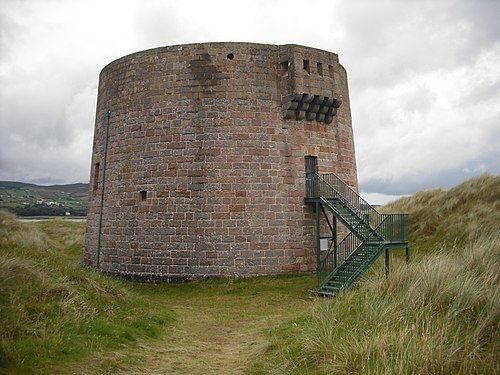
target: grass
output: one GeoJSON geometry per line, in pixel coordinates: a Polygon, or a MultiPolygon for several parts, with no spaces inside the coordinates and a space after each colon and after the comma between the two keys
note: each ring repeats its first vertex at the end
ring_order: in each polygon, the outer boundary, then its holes
{"type": "Polygon", "coordinates": [[[140,374],[368,374],[500,374],[500,298],[499,294],[500,238],[498,231],[500,220],[500,177],[485,175],[448,190],[429,190],[397,201],[381,210],[409,212],[412,262],[407,269],[403,259],[396,258],[389,279],[384,278],[383,263],[375,265],[355,288],[334,299],[316,299],[307,291],[315,285],[315,275],[291,275],[195,282],[177,285],[143,285],[114,279],[81,267],[84,232],[84,224],[59,220],[35,223],[19,223],[8,213],[0,211],[0,373],[15,374],[140,374]]]}
{"type": "Polygon", "coordinates": [[[289,275],[210,281],[198,281],[187,284],[144,285],[115,279],[82,267],[84,232],[84,223],[56,220],[20,224],[12,214],[0,210],[0,373],[15,374],[66,374],[167,373],[242,374],[268,346],[267,330],[308,311],[313,295],[307,291],[314,285],[315,275],[289,275]]]}
{"type": "Polygon", "coordinates": [[[271,334],[273,344],[262,359],[253,366],[255,374],[500,374],[500,235],[498,231],[500,220],[500,177],[484,175],[448,191],[436,190],[421,192],[412,197],[400,199],[382,210],[410,212],[411,221],[410,232],[411,246],[416,249],[416,256],[410,267],[397,267],[387,279],[380,273],[370,273],[358,287],[332,300],[319,301],[313,312],[294,321],[286,322],[271,334]]]}
{"type": "Polygon", "coordinates": [[[427,254],[440,248],[452,249],[458,246],[464,246],[485,235],[498,232],[500,220],[500,176],[494,176],[486,174],[479,177],[471,179],[449,190],[437,189],[425,190],[418,192],[412,196],[402,198],[382,207],[381,212],[408,213],[410,220],[409,235],[413,253],[418,256],[427,254]]]}
{"type": "Polygon", "coordinates": [[[133,345],[141,339],[157,337],[173,322],[174,316],[171,310],[158,308],[128,286],[126,282],[105,277],[81,266],[85,224],[59,220],[39,223],[19,223],[13,215],[5,211],[0,211],[0,370],[8,368],[8,373],[44,373],[43,369],[54,364],[80,360],[97,352],[117,349],[124,346],[133,345]]]}

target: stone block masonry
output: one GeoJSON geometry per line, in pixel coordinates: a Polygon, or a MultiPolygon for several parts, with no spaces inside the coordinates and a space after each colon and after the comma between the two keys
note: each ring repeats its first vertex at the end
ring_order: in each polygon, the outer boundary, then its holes
{"type": "Polygon", "coordinates": [[[100,75],[93,148],[85,259],[86,264],[107,273],[147,282],[171,282],[202,278],[231,277],[310,271],[315,269],[315,213],[305,203],[305,158],[314,158],[319,173],[336,173],[357,191],[356,167],[346,71],[339,63],[337,54],[297,45],[269,45],[246,43],[204,43],[163,47],[140,52],[118,59],[104,68],[100,75]]]}

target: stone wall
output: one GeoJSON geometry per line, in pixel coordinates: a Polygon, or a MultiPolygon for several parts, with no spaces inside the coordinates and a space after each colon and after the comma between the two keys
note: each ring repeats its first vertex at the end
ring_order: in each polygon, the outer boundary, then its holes
{"type": "Polygon", "coordinates": [[[315,270],[314,210],[305,204],[304,156],[316,156],[320,173],[335,172],[357,191],[356,168],[346,74],[336,54],[296,45],[281,46],[244,43],[205,43],[164,47],[140,52],[118,59],[104,68],[100,76],[93,149],[85,258],[86,264],[105,272],[143,281],[181,281],[196,278],[229,277],[315,270]],[[289,116],[294,105],[297,116],[289,116]],[[335,112],[328,123],[326,115],[335,112]]]}

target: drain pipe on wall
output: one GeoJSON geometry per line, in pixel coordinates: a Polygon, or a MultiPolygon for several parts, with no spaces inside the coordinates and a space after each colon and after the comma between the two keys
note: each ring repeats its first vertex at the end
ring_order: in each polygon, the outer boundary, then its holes
{"type": "Polygon", "coordinates": [[[103,168],[101,188],[101,195],[99,217],[98,225],[96,259],[96,266],[99,270],[100,260],[101,241],[102,221],[103,214],[104,196],[105,186],[107,157],[108,145],[109,125],[110,123],[111,111],[108,110],[106,114],[107,120],[106,124],[105,137],[105,142],[103,162],[103,168]]]}

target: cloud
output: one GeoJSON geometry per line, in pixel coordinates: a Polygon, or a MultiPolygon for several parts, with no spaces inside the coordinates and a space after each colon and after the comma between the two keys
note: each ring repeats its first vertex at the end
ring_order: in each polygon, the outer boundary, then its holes
{"type": "MultiPolygon", "coordinates": [[[[111,59],[112,55],[106,45],[110,45],[108,34],[93,31],[92,20],[105,26],[109,24],[109,15],[127,15],[118,9],[113,13],[108,12],[110,3],[96,7],[99,2],[91,0],[87,2],[59,1],[29,2],[9,2],[0,17],[9,21],[2,25],[2,55],[0,62],[0,112],[1,116],[0,157],[0,179],[33,182],[76,182],[88,180],[96,98],[97,77],[100,69],[111,59]]],[[[112,48],[125,50],[119,38],[112,48]]]]}
{"type": "Polygon", "coordinates": [[[177,8],[174,4],[158,0],[153,0],[137,4],[134,16],[134,22],[133,26],[138,44],[151,47],[168,45],[173,43],[177,44],[179,39],[184,37],[188,37],[189,31],[183,33],[183,24],[187,21],[182,19],[180,14],[178,14],[177,8]]]}
{"type": "MultiPolygon", "coordinates": [[[[393,14],[380,14],[368,8],[366,14],[372,14],[377,21],[372,22],[363,15],[366,30],[380,28],[380,34],[375,39],[376,43],[368,47],[368,59],[362,59],[362,49],[348,50],[347,57],[353,52],[361,62],[355,62],[350,70],[351,103],[356,141],[359,178],[362,191],[390,194],[408,194],[423,188],[436,186],[449,187],[483,171],[499,174],[500,126],[500,41],[492,37],[492,31],[475,31],[480,22],[491,23],[492,19],[479,4],[474,8],[461,2],[423,3],[423,8],[416,12],[415,2],[403,2],[392,11],[401,15],[401,20],[389,22],[393,14]]],[[[499,7],[488,2],[486,8],[499,7]]],[[[354,24],[362,24],[361,20],[354,20],[354,24]]]]}
{"type": "Polygon", "coordinates": [[[213,41],[240,41],[277,44],[295,43],[337,52],[348,73],[359,177],[361,191],[394,196],[436,186],[448,187],[482,172],[500,173],[500,45],[499,0],[393,1],[363,2],[340,0],[313,0],[305,3],[297,0],[210,1],[110,0],[47,0],[33,1],[3,0],[0,14],[0,179],[34,182],[67,182],[88,181],[99,70],[112,61],[133,52],[164,45],[213,41]]]}

